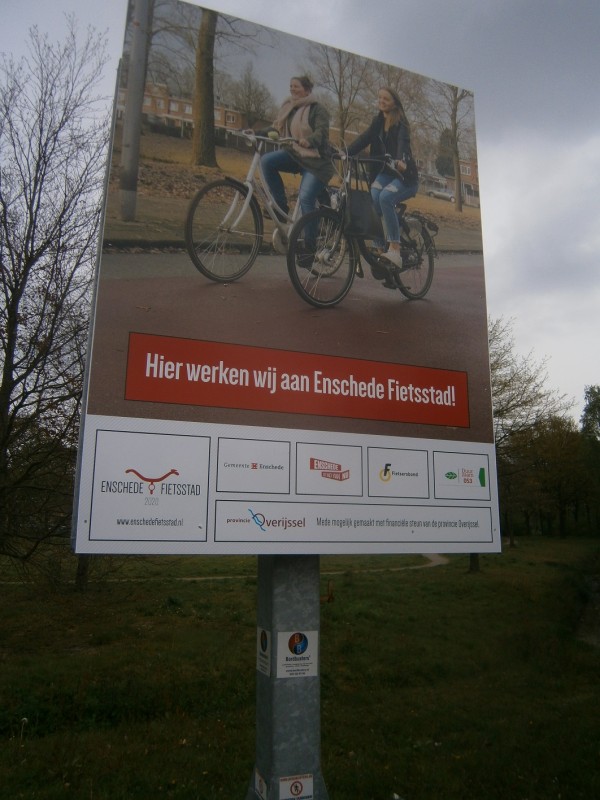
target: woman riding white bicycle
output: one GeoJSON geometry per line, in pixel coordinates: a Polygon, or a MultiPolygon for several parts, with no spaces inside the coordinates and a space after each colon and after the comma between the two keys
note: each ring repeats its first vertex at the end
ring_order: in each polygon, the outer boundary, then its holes
{"type": "Polygon", "coordinates": [[[317,199],[333,176],[334,170],[330,158],[322,156],[328,144],[329,132],[329,115],[326,109],[312,97],[313,84],[307,76],[292,77],[290,84],[290,95],[283,104],[269,132],[273,131],[280,137],[292,138],[296,141],[288,148],[283,148],[263,155],[261,159],[261,170],[268,187],[279,208],[287,215],[288,205],[284,186],[280,172],[302,174],[299,192],[299,201],[302,214],[306,214],[316,207],[317,199]]]}

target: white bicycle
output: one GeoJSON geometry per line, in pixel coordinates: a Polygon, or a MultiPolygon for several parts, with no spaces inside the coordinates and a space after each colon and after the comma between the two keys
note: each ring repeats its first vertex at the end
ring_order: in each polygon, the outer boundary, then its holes
{"type": "MultiPolygon", "coordinates": [[[[222,283],[234,282],[248,272],[259,254],[264,236],[264,226],[261,206],[274,224],[272,239],[274,249],[281,254],[287,253],[288,232],[300,213],[300,204],[296,203],[292,213],[285,213],[276,203],[264,179],[260,166],[261,153],[266,142],[273,142],[270,137],[260,136],[251,131],[239,131],[235,134],[244,138],[254,151],[252,160],[244,182],[229,176],[206,184],[193,198],[189,207],[185,227],[185,237],[186,247],[192,261],[198,270],[209,279],[222,283]]],[[[283,146],[291,144],[294,139],[278,139],[277,143],[283,146]]]]}

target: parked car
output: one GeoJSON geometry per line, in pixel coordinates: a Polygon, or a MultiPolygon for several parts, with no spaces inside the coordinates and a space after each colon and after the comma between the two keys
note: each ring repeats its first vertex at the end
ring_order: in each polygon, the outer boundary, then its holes
{"type": "Polygon", "coordinates": [[[428,196],[437,198],[445,200],[453,203],[455,202],[455,198],[454,194],[449,191],[445,189],[429,189],[427,192],[428,196]]]}
{"type": "Polygon", "coordinates": [[[428,189],[427,194],[431,197],[436,197],[440,200],[447,200],[452,204],[456,198],[454,196],[448,189],[428,189]]]}

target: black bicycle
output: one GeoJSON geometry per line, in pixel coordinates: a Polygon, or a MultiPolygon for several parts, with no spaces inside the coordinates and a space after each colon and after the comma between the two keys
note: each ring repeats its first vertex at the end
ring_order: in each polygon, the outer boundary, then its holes
{"type": "Polygon", "coordinates": [[[287,264],[291,281],[298,294],[311,305],[322,308],[335,306],[347,295],[356,277],[364,278],[361,257],[367,262],[373,276],[389,289],[397,289],[409,300],[423,298],[430,289],[434,273],[434,260],[437,256],[434,239],[439,227],[417,211],[408,212],[404,203],[397,207],[401,233],[400,243],[402,266],[398,267],[387,259],[385,253],[375,249],[371,235],[357,232],[351,213],[351,195],[365,178],[365,167],[372,159],[350,158],[338,151],[333,157],[340,175],[340,187],[329,189],[329,207],[324,206],[303,216],[295,222],[289,234],[287,264]]]}

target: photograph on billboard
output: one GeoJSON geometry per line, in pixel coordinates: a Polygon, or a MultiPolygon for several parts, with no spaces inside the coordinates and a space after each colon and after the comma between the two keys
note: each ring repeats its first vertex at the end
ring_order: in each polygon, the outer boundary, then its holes
{"type": "Polygon", "coordinates": [[[473,93],[392,65],[186,3],[165,2],[139,20],[129,11],[115,105],[114,129],[88,366],[78,484],[75,547],[81,553],[326,553],[491,552],[500,549],[473,93]]]}

